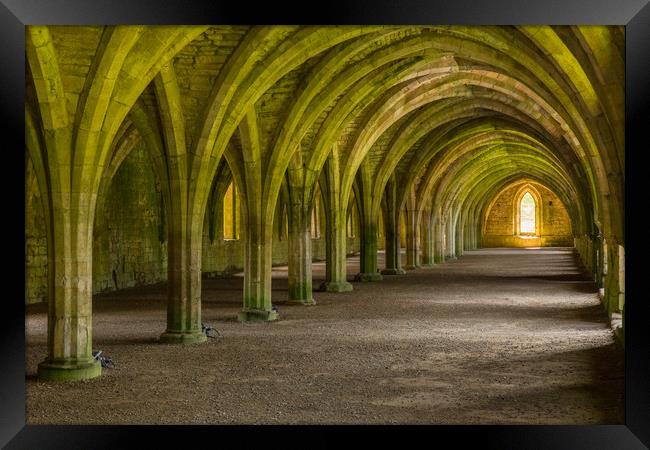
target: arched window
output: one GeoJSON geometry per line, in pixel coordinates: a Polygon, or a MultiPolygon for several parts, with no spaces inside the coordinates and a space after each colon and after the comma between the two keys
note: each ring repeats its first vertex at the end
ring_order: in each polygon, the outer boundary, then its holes
{"type": "Polygon", "coordinates": [[[536,230],[536,203],[530,192],[526,192],[521,199],[519,207],[520,209],[520,234],[525,235],[534,235],[536,230]]]}
{"type": "Polygon", "coordinates": [[[239,208],[236,188],[233,182],[231,182],[224,196],[223,203],[223,224],[224,240],[235,240],[239,239],[239,230],[240,226],[239,221],[239,208]]]}

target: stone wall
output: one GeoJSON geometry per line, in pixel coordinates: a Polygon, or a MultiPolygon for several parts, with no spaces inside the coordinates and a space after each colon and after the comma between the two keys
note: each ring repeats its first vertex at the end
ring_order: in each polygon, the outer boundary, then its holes
{"type": "Polygon", "coordinates": [[[167,239],[165,226],[162,193],[157,185],[149,158],[143,143],[139,142],[119,168],[110,185],[103,206],[99,203],[95,219],[93,253],[93,293],[159,282],[167,278],[167,239]]]}
{"type": "MultiPolygon", "coordinates": [[[[243,270],[243,242],[240,240],[227,240],[215,239],[212,243],[204,232],[202,261],[203,277],[210,278],[228,275],[230,273],[243,270]]],[[[273,246],[273,265],[286,265],[288,258],[288,244],[286,238],[280,240],[274,235],[273,246]]],[[[312,261],[323,261],[326,257],[326,242],[324,232],[319,239],[312,239],[312,261]]],[[[359,237],[353,238],[348,238],[347,246],[348,254],[359,253],[359,237]]]]}
{"type": "MultiPolygon", "coordinates": [[[[117,171],[105,195],[104,203],[98,202],[94,229],[93,250],[93,294],[158,282],[167,280],[167,236],[162,195],[156,181],[144,143],[139,142],[117,171]]],[[[47,301],[47,240],[43,209],[31,161],[28,160],[26,176],[26,243],[25,252],[26,276],[25,303],[35,303],[47,301]]],[[[243,240],[210,239],[208,227],[204,226],[202,269],[206,277],[220,276],[243,269],[243,240]]],[[[273,244],[273,265],[283,265],[287,263],[288,244],[286,236],[280,237],[276,226],[273,244]]],[[[322,260],[326,258],[324,219],[323,214],[320,237],[312,240],[313,260],[322,260]]],[[[348,252],[353,253],[359,252],[359,237],[348,238],[348,252]]]]}
{"type": "Polygon", "coordinates": [[[27,159],[25,203],[25,278],[25,303],[36,303],[45,301],[48,295],[47,280],[47,237],[43,205],[31,160],[27,159]]]}
{"type": "Polygon", "coordinates": [[[518,236],[516,228],[516,197],[523,185],[517,184],[507,188],[499,194],[489,210],[484,224],[482,246],[487,247],[527,247],[550,246],[574,246],[570,220],[567,210],[559,198],[550,190],[536,182],[529,182],[541,197],[541,204],[536,204],[537,208],[541,208],[541,233],[533,237],[525,236],[518,236]]]}
{"type": "MultiPolygon", "coordinates": [[[[202,267],[204,277],[209,278],[223,276],[230,273],[243,270],[244,247],[240,231],[240,239],[223,239],[223,216],[216,218],[214,238],[210,238],[208,230],[209,226],[207,216],[204,220],[202,267]]],[[[274,217],[273,236],[272,261],[273,265],[286,265],[288,260],[287,216],[286,209],[279,198],[274,217]],[[282,219],[282,225],[277,221],[282,219]]],[[[326,259],[326,233],[325,226],[326,220],[324,212],[321,207],[320,212],[320,237],[312,239],[312,261],[322,261],[326,259]]],[[[360,237],[347,238],[348,255],[358,252],[360,248],[360,237]]],[[[218,208],[221,215],[225,214],[225,208],[218,208]]]]}

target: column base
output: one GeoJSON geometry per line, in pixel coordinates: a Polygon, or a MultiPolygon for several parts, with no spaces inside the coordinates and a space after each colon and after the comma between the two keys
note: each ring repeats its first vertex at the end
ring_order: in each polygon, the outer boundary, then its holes
{"type": "Polygon", "coordinates": [[[378,272],[374,272],[376,273],[358,273],[355,277],[355,281],[366,282],[380,281],[384,279],[383,278],[382,275],[378,272]]]}
{"type": "Polygon", "coordinates": [[[614,331],[614,335],[616,342],[618,342],[623,348],[625,345],[625,335],[624,328],[622,327],[617,327],[614,331]]]}
{"type": "Polygon", "coordinates": [[[434,261],[436,264],[440,264],[445,262],[445,258],[440,256],[436,256],[434,259],[434,261]]]}
{"type": "Polygon", "coordinates": [[[277,311],[255,310],[244,310],[238,314],[238,320],[241,322],[273,321],[279,318],[277,311]]]}
{"type": "Polygon", "coordinates": [[[407,265],[403,268],[406,270],[413,270],[417,269],[421,267],[420,265],[407,265]]]}
{"type": "Polygon", "coordinates": [[[614,314],[620,314],[621,312],[618,308],[618,303],[617,299],[612,301],[610,298],[610,301],[605,305],[608,315],[610,319],[611,320],[614,314]]]}
{"type": "Polygon", "coordinates": [[[37,373],[39,379],[50,381],[75,381],[95,378],[101,375],[102,369],[100,362],[92,358],[84,362],[60,362],[45,360],[38,365],[37,373]]]}
{"type": "Polygon", "coordinates": [[[389,268],[381,271],[381,274],[384,275],[402,275],[406,273],[404,269],[398,268],[389,268]]]}
{"type": "Polygon", "coordinates": [[[207,336],[203,333],[198,331],[188,332],[171,332],[167,331],[160,336],[160,342],[170,344],[190,344],[199,343],[207,341],[207,336]]]}
{"type": "Polygon", "coordinates": [[[309,299],[289,299],[287,303],[287,304],[292,305],[298,305],[311,306],[316,305],[315,299],[311,298],[309,299]]]}
{"type": "Polygon", "coordinates": [[[352,284],[346,281],[339,282],[324,282],[320,285],[319,289],[320,291],[329,292],[341,293],[342,292],[349,292],[353,290],[352,284]]]}

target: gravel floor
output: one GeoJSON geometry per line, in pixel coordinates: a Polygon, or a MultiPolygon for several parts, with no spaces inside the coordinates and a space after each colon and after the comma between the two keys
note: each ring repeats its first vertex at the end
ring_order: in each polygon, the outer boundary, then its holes
{"type": "MultiPolygon", "coordinates": [[[[27,307],[27,423],[109,424],[324,423],[328,424],[405,423],[452,424],[623,424],[623,350],[615,344],[594,285],[584,278],[575,265],[572,249],[482,249],[435,267],[419,269],[375,283],[354,283],[354,292],[339,294],[315,292],[316,307],[287,306],[286,267],[274,269],[273,297],[282,318],[274,323],[240,324],[235,318],[241,307],[242,277],[203,281],[203,321],[219,330],[224,337],[189,347],[156,343],[165,325],[165,284],[136,288],[94,297],[94,348],[113,358],[117,365],[95,380],[57,384],[40,382],[35,377],[37,363],[46,356],[46,310],[43,304],[27,307]]],[[[324,263],[314,263],[314,286],[323,279],[324,263]]],[[[349,258],[349,275],[358,271],[358,258],[349,258]]]]}

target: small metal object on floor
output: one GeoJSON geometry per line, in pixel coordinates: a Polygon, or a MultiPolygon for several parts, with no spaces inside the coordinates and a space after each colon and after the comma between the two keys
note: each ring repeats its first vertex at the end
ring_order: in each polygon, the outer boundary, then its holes
{"type": "Polygon", "coordinates": [[[213,327],[210,326],[202,323],[202,331],[207,337],[214,338],[221,338],[223,337],[219,331],[213,327]]]}
{"type": "Polygon", "coordinates": [[[107,356],[103,356],[101,350],[97,351],[92,351],[93,358],[99,361],[103,369],[104,368],[113,368],[116,366],[115,365],[111,358],[107,356]]]}

